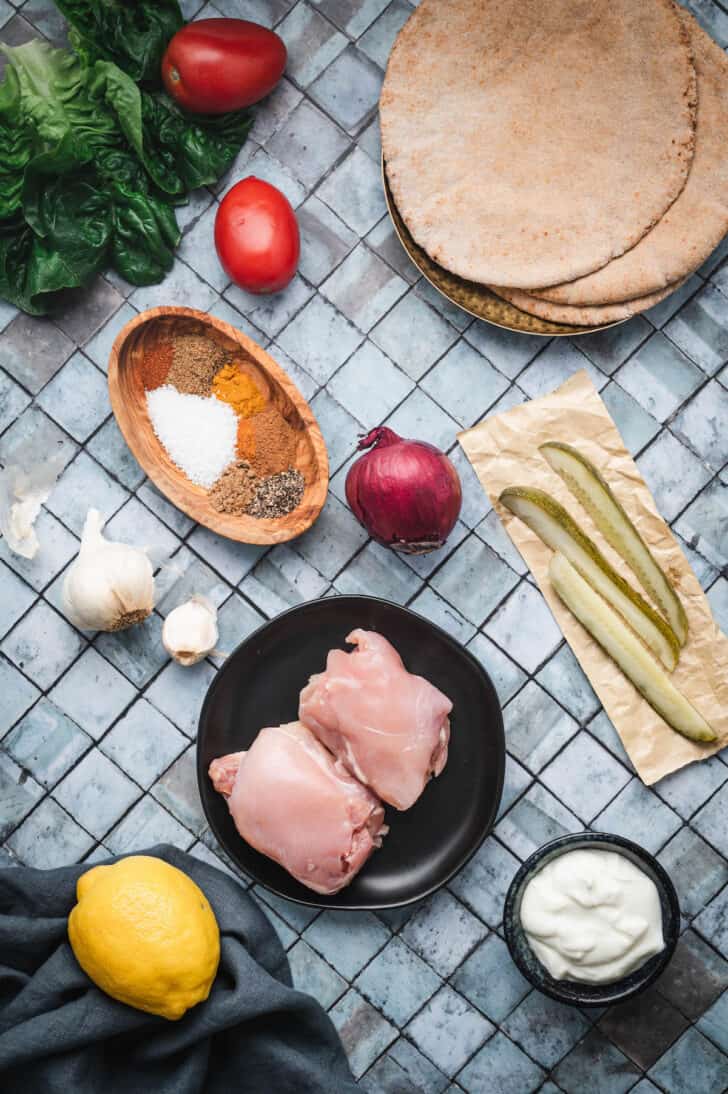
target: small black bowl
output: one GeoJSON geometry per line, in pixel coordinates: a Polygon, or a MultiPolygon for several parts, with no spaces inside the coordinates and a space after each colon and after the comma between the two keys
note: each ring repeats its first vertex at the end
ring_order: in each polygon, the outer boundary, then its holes
{"type": "Polygon", "coordinates": [[[505,740],[499,701],[487,672],[467,649],[430,621],[401,606],[368,596],[336,596],[298,605],[262,626],[232,653],[212,683],[201,710],[197,746],[197,779],[204,810],[213,833],[232,860],[258,883],[280,897],[313,907],[358,910],[392,909],[424,899],[449,881],[477,850],[495,822],[502,791],[505,762],[505,740]],[[300,691],[312,674],[323,670],[330,648],[346,648],[346,636],[356,627],[379,632],[392,642],[409,670],[431,681],[453,700],[448,763],[440,776],[431,780],[414,806],[405,812],[385,809],[390,832],[350,885],[333,896],[319,895],[293,879],[283,868],[248,845],[237,832],[224,798],[214,790],[207,773],[211,759],[249,747],[261,728],[296,720],[300,691]]]}
{"type": "Polygon", "coordinates": [[[593,832],[582,832],[557,838],[543,845],[527,859],[516,873],[507,893],[504,909],[504,935],[512,958],[524,977],[541,992],[562,1003],[582,1007],[602,1007],[622,1002],[644,991],[663,971],[673,956],[680,934],[680,910],[677,895],[671,879],[657,860],[642,847],[618,835],[593,832]],[[597,849],[614,851],[623,855],[641,869],[657,886],[661,902],[664,949],[622,979],[606,984],[594,984],[553,978],[532,951],[520,920],[520,905],[526,885],[536,873],[550,861],[565,852],[579,849],[597,849]]]}

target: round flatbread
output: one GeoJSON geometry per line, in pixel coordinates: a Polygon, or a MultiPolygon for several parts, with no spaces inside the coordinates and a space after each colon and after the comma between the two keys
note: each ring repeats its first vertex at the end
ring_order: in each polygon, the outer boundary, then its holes
{"type": "Polygon", "coordinates": [[[553,302],[578,307],[611,303],[654,292],[687,276],[704,262],[728,231],[728,59],[721,48],[709,37],[688,13],[682,12],[682,17],[690,33],[698,79],[698,101],[694,157],[685,188],[659,222],[633,249],[588,277],[533,294],[553,302]]]}
{"type": "Polygon", "coordinates": [[[680,286],[676,284],[651,294],[628,301],[602,306],[578,307],[553,303],[536,297],[523,291],[499,287],[491,287],[492,291],[522,311],[548,321],[561,324],[588,327],[595,327],[624,320],[650,308],[664,299],[680,286]]]}
{"type": "Polygon", "coordinates": [[[676,198],[684,186],[693,154],[696,82],[687,32],[670,0],[424,0],[399,35],[389,60],[380,102],[383,150],[393,198],[415,241],[439,264],[467,280],[531,289],[562,283],[590,273],[636,244],[676,198]]]}

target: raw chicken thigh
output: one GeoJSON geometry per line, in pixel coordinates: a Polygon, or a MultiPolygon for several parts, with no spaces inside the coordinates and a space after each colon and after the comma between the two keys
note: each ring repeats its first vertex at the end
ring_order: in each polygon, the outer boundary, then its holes
{"type": "Polygon", "coordinates": [[[235,753],[212,761],[208,772],[215,789],[229,798],[228,805],[237,830],[248,843],[283,866],[297,880],[320,894],[334,894],[350,883],[385,835],[384,808],[376,796],[353,778],[300,722],[262,729],[248,751],[235,753]]]}
{"type": "Polygon", "coordinates": [[[448,716],[452,708],[452,702],[427,680],[406,670],[398,653],[386,639],[377,633],[356,629],[346,639],[358,648],[351,653],[336,648],[328,653],[326,672],[312,677],[300,696],[299,718],[350,771],[386,802],[405,811],[418,799],[431,775],[439,775],[447,761],[450,730],[448,716]]]}

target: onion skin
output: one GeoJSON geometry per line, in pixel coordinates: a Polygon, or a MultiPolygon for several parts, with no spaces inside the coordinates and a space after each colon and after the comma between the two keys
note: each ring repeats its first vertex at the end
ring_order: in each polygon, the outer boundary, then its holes
{"type": "Polygon", "coordinates": [[[379,427],[360,439],[358,446],[360,450],[369,450],[352,465],[346,478],[346,496],[353,513],[375,541],[403,553],[424,554],[443,546],[457,521],[462,503],[461,483],[456,469],[445,454],[427,442],[403,439],[388,427],[379,427]]]}

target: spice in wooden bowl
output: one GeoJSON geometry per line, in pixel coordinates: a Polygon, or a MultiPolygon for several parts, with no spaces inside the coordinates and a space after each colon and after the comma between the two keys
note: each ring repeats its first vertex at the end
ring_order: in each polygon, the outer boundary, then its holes
{"type": "Polygon", "coordinates": [[[247,419],[264,411],[266,406],[266,399],[255,382],[248,374],[242,371],[239,364],[234,361],[223,366],[215,376],[212,385],[212,393],[220,400],[228,403],[242,419],[247,419]]]}
{"type": "Polygon", "coordinates": [[[141,367],[152,428],[173,462],[192,482],[207,489],[210,503],[217,512],[233,515],[248,515],[258,519],[273,519],[291,513],[302,501],[306,482],[296,464],[300,435],[274,404],[266,401],[267,386],[261,387],[247,369],[245,359],[229,353],[215,341],[199,334],[179,334],[148,348],[141,367]]]}
{"type": "Polygon", "coordinates": [[[204,396],[210,396],[214,377],[226,363],[229,356],[224,349],[211,339],[201,335],[190,334],[175,337],[173,341],[173,361],[166,382],[182,393],[204,396]]]}

